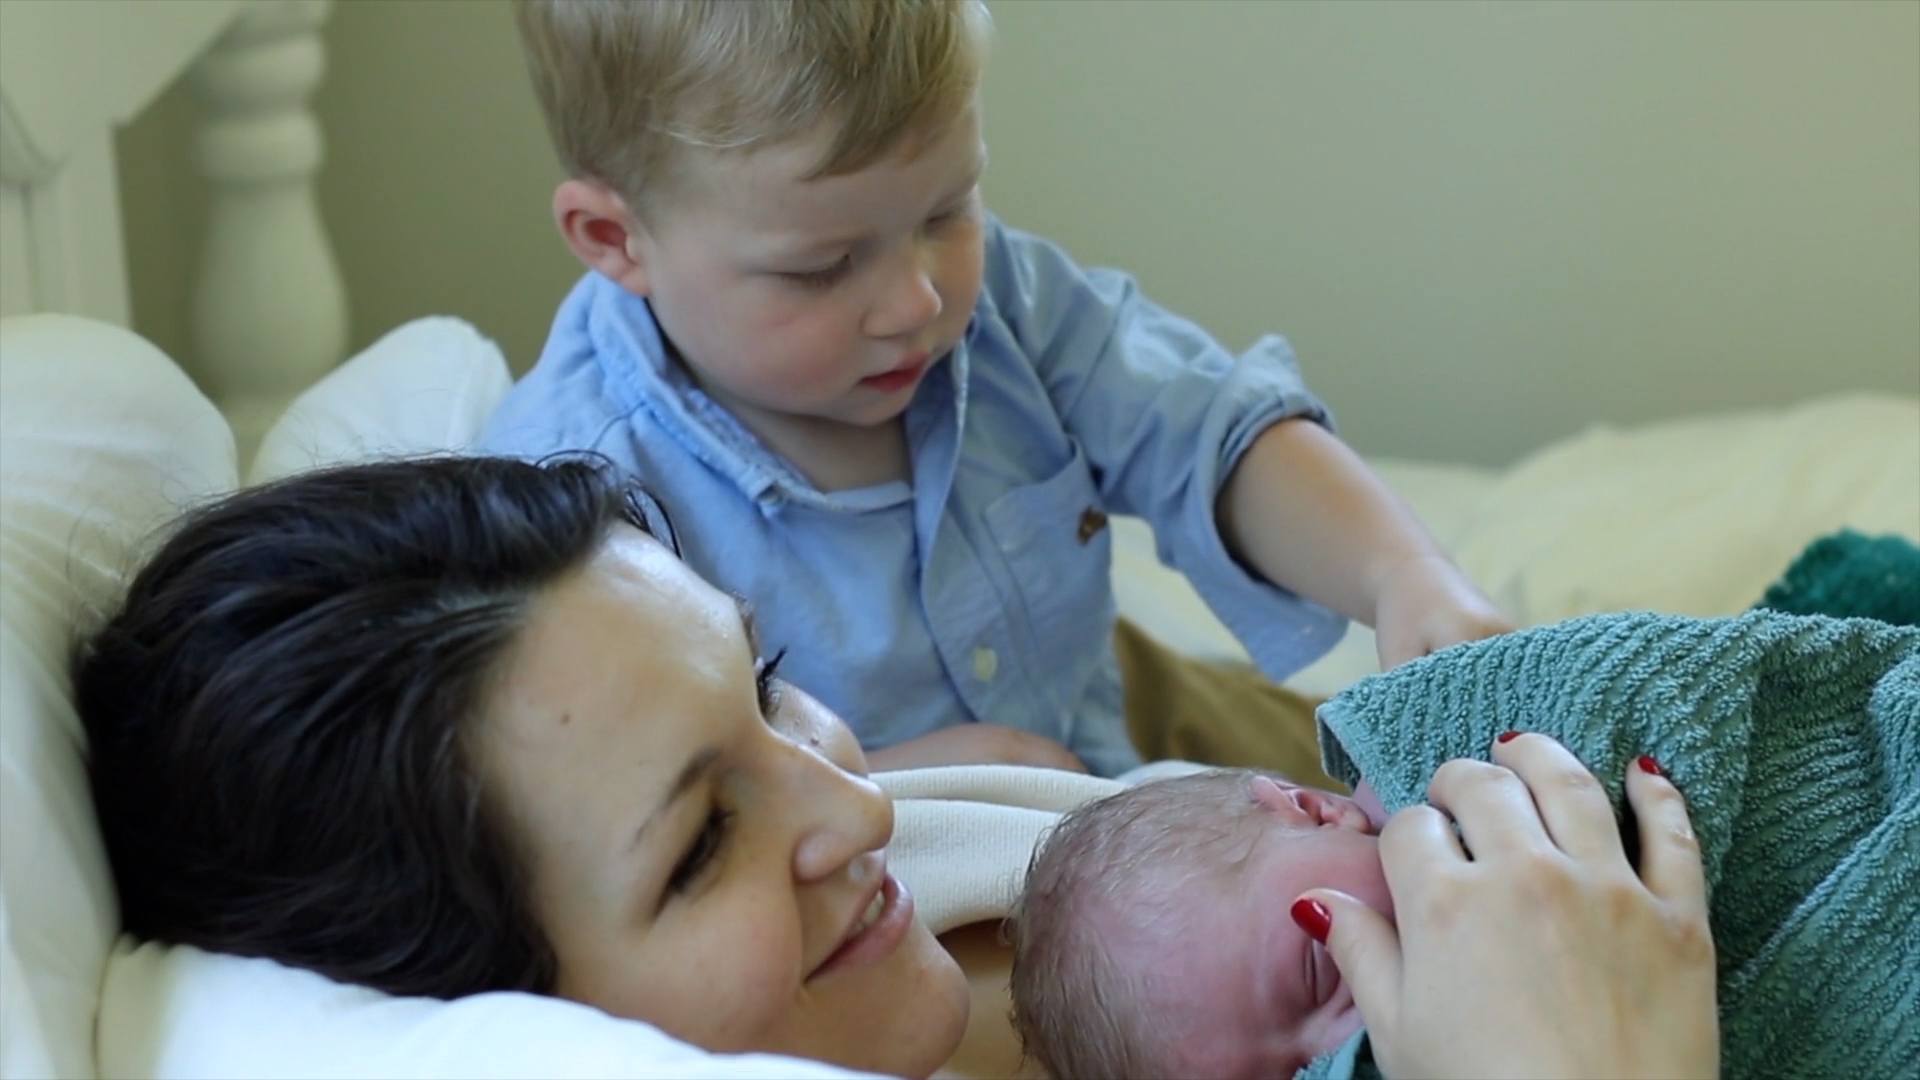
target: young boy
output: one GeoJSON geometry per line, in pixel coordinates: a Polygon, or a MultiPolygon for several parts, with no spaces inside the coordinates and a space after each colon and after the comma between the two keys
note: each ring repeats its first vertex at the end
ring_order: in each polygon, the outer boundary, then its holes
{"type": "Polygon", "coordinates": [[[1328,411],[1304,386],[1285,341],[1268,337],[1237,359],[1114,272],[1084,271],[1050,243],[1003,226],[982,208],[977,185],[987,162],[977,92],[989,29],[986,9],[971,0],[614,3],[526,0],[517,12],[536,88],[569,177],[554,192],[555,224],[589,272],[562,306],[542,358],[493,418],[483,448],[528,456],[592,449],[635,471],[673,508],[691,566],[756,603],[763,640],[789,651],[784,669],[851,722],[879,767],[1001,761],[1119,772],[1139,762],[1124,723],[1105,515],[1138,513],[1153,524],[1163,558],[1183,571],[1275,680],[1301,668],[1337,640],[1346,617],[1373,623],[1386,665],[1507,626],[1328,427],[1328,411]]]}

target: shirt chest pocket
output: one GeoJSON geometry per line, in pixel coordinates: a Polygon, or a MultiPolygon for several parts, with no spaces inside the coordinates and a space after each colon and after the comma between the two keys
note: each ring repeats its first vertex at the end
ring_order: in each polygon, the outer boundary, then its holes
{"type": "Polygon", "coordinates": [[[987,526],[1018,594],[1017,601],[1033,636],[1037,671],[1045,671],[1060,690],[1077,696],[1077,684],[1098,657],[1112,628],[1113,612],[1110,577],[1111,535],[1084,453],[1076,443],[1069,462],[1046,480],[1009,490],[986,507],[987,526]]]}

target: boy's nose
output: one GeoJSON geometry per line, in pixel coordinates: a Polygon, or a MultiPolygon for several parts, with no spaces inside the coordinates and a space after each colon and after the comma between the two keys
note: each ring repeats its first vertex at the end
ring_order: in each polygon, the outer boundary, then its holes
{"type": "Polygon", "coordinates": [[[939,316],[943,309],[943,303],[932,275],[922,256],[917,253],[906,261],[870,314],[866,330],[869,336],[883,339],[909,336],[919,331],[939,316]]]}

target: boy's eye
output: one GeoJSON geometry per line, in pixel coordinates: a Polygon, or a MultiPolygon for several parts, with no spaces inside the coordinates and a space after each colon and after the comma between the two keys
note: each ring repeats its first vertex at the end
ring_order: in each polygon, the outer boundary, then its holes
{"type": "Polygon", "coordinates": [[[809,271],[781,272],[779,276],[788,281],[803,288],[823,289],[837,283],[851,267],[851,256],[844,256],[829,266],[809,271]]]}
{"type": "Polygon", "coordinates": [[[967,203],[952,207],[937,213],[928,219],[928,224],[933,227],[941,227],[957,221],[965,217],[971,208],[971,204],[967,203]]]}
{"type": "Polygon", "coordinates": [[[937,228],[950,224],[968,216],[977,205],[978,188],[975,187],[960,201],[936,213],[928,219],[928,225],[937,228]]]}

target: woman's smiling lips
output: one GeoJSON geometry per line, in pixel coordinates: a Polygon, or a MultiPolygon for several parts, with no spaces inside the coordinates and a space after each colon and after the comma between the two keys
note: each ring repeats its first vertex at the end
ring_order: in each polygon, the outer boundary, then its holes
{"type": "Polygon", "coordinates": [[[855,913],[840,944],[807,978],[808,982],[836,971],[865,965],[887,956],[902,943],[913,923],[914,905],[909,890],[892,875],[888,873],[875,894],[855,913]]]}

